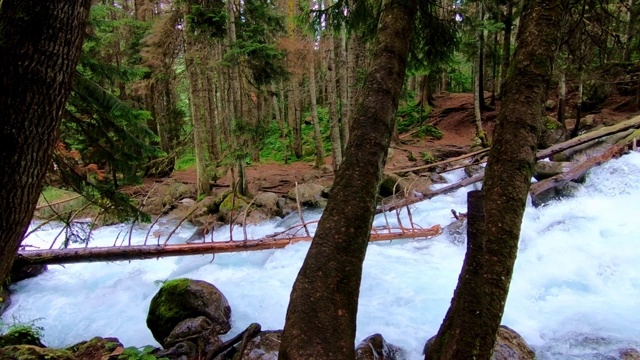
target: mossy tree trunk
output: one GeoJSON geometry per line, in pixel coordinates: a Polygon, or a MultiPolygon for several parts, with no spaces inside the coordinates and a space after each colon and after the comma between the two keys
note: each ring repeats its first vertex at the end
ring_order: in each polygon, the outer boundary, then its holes
{"type": "Polygon", "coordinates": [[[91,2],[87,0],[76,1],[66,0],[55,1],[5,0],[0,2],[0,105],[0,141],[3,145],[0,149],[0,207],[3,211],[0,217],[0,286],[7,279],[18,249],[30,221],[40,193],[43,186],[42,182],[51,162],[51,154],[55,144],[63,110],[70,91],[73,76],[79,57],[91,2]]]}
{"type": "Polygon", "coordinates": [[[549,1],[538,0],[525,3],[513,64],[504,89],[504,96],[495,131],[495,137],[488,163],[482,193],[471,193],[469,198],[468,249],[451,305],[434,341],[427,350],[425,359],[435,360],[454,359],[490,359],[506,301],[517,252],[521,225],[531,178],[534,170],[537,139],[541,130],[543,102],[546,96],[545,88],[551,76],[555,53],[558,45],[561,11],[560,0],[549,1]]]}
{"type": "Polygon", "coordinates": [[[329,202],[319,223],[316,234],[292,290],[279,356],[281,360],[305,360],[312,359],[353,360],[355,356],[354,346],[357,310],[363,262],[372,223],[378,186],[381,179],[405,74],[409,45],[409,35],[412,31],[418,0],[385,0],[382,4],[382,10],[372,56],[372,67],[358,98],[358,104],[353,115],[345,160],[337,173],[329,202]]]}

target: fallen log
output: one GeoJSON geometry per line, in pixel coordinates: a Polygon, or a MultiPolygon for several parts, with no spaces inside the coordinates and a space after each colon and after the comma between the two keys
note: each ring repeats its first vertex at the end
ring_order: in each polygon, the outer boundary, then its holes
{"type": "Polygon", "coordinates": [[[470,178],[466,178],[458,182],[427,193],[423,193],[410,198],[406,198],[399,201],[395,203],[384,206],[379,207],[375,210],[375,214],[379,214],[384,212],[393,211],[413,204],[425,200],[430,199],[437,196],[451,192],[458,189],[472,184],[482,180],[484,174],[479,174],[470,178]]]}
{"type": "Polygon", "coordinates": [[[537,159],[540,160],[582,144],[610,135],[631,129],[640,127],[640,116],[636,116],[632,118],[611,126],[605,127],[582,135],[564,142],[557,144],[545,149],[538,151],[537,155],[537,159]]]}
{"type": "MultiPolygon", "coordinates": [[[[283,248],[288,245],[302,241],[311,241],[312,237],[300,237],[270,238],[267,237],[255,240],[214,242],[185,244],[149,245],[110,247],[103,247],[71,248],[55,250],[25,250],[19,251],[14,266],[19,267],[34,265],[68,264],[72,263],[121,261],[167,257],[238,252],[266,250],[283,248]]],[[[438,224],[428,228],[390,229],[378,232],[373,232],[370,237],[370,242],[404,239],[428,239],[439,235],[442,230],[438,224]]]]}
{"type": "MultiPolygon", "coordinates": [[[[640,128],[640,115],[611,126],[587,133],[573,139],[555,145],[547,149],[539,150],[536,154],[536,160],[540,160],[566,150],[598,139],[634,128],[640,128]]],[[[483,179],[484,175],[480,174],[470,178],[468,178],[435,191],[410,198],[405,199],[397,203],[382,207],[376,208],[376,214],[394,210],[453,191],[480,181],[483,179]]],[[[489,149],[484,149],[478,151],[445,161],[445,163],[476,155],[489,149]]],[[[410,171],[436,165],[436,163],[424,166],[401,170],[395,170],[394,172],[410,171]]],[[[592,166],[597,166],[598,164],[592,166]]]]}
{"type": "Polygon", "coordinates": [[[607,161],[620,154],[624,151],[625,147],[621,146],[613,145],[610,148],[600,155],[589,158],[583,162],[563,173],[538,182],[531,185],[529,192],[532,198],[535,198],[543,192],[553,188],[564,186],[570,181],[577,179],[584,175],[589,170],[607,161]]]}
{"type": "Polygon", "coordinates": [[[397,173],[410,172],[418,170],[422,170],[446,164],[478,155],[489,151],[488,147],[487,149],[482,149],[456,157],[437,162],[430,164],[409,168],[402,169],[398,169],[385,171],[387,173],[397,173]]]}

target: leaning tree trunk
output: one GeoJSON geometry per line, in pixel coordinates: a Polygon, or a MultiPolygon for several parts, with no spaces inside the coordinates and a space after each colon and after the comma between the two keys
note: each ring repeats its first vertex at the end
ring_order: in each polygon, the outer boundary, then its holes
{"type": "Polygon", "coordinates": [[[490,359],[503,313],[517,252],[520,230],[531,178],[534,171],[537,141],[542,125],[542,104],[546,96],[545,87],[551,76],[551,69],[558,44],[561,10],[560,1],[537,0],[525,3],[513,64],[504,89],[504,98],[497,122],[494,144],[491,149],[482,193],[471,193],[469,202],[468,249],[451,306],[432,344],[428,347],[425,359],[435,360],[450,359],[490,359]]]}
{"type": "Polygon", "coordinates": [[[42,182],[49,166],[66,100],[69,94],[73,75],[80,55],[82,42],[91,1],[87,0],[75,1],[65,0],[55,1],[5,0],[0,2],[0,82],[0,142],[2,146],[0,152],[0,207],[3,211],[0,217],[0,287],[8,276],[17,251],[27,228],[43,186],[42,182]]]}
{"type": "Polygon", "coordinates": [[[337,173],[329,202],[319,223],[314,239],[293,287],[278,359],[285,360],[329,359],[338,360],[353,360],[355,356],[354,346],[357,310],[363,262],[374,212],[378,186],[381,179],[404,78],[409,47],[409,35],[412,31],[418,0],[384,0],[373,52],[371,70],[358,97],[358,104],[353,115],[345,160],[337,173]]]}

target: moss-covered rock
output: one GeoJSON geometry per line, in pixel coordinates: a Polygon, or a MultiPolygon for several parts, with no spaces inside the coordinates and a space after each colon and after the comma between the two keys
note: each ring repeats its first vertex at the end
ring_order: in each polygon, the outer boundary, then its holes
{"type": "Polygon", "coordinates": [[[118,353],[118,349],[122,349],[124,348],[121,342],[116,338],[109,338],[95,337],[89,340],[81,342],[66,349],[74,355],[75,359],[80,360],[89,360],[109,358],[110,354],[118,353]]]}
{"type": "Polygon", "coordinates": [[[556,144],[564,141],[568,139],[568,133],[564,125],[559,122],[555,119],[551,117],[545,117],[543,120],[543,124],[540,135],[538,139],[538,149],[545,149],[550,147],[556,144]]]}
{"type": "Polygon", "coordinates": [[[65,350],[46,348],[30,345],[17,345],[13,346],[9,346],[0,348],[0,359],[7,360],[77,360],[69,350],[65,350]]]}
{"type": "Polygon", "coordinates": [[[183,278],[167,281],[153,298],[151,302],[147,318],[147,325],[154,337],[159,343],[163,344],[166,338],[181,321],[202,316],[206,317],[212,323],[212,331],[215,335],[224,334],[230,330],[231,309],[225,296],[213,285],[203,281],[183,278]]]}
{"type": "Polygon", "coordinates": [[[219,209],[219,213],[222,218],[224,222],[230,222],[234,220],[239,214],[243,212],[251,201],[251,200],[243,196],[236,194],[229,193],[220,204],[219,209]]]}
{"type": "Polygon", "coordinates": [[[323,194],[325,187],[319,184],[313,183],[306,183],[298,185],[296,192],[296,188],[291,189],[287,194],[288,198],[295,201],[297,197],[300,203],[305,206],[313,206],[311,207],[321,206],[325,203],[324,199],[323,194]]]}

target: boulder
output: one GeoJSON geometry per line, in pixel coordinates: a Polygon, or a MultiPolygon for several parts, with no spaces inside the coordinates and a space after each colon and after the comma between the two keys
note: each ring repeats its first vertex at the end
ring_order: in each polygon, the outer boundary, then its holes
{"type": "Polygon", "coordinates": [[[124,350],[122,343],[116,338],[109,338],[95,337],[90,340],[78,343],[66,349],[67,350],[73,353],[74,357],[78,360],[111,359],[110,358],[117,359],[119,354],[124,350]]]}
{"type": "Polygon", "coordinates": [[[467,223],[466,218],[462,217],[461,218],[451,223],[444,228],[443,232],[447,237],[450,242],[455,245],[461,245],[465,244],[466,240],[467,228],[467,223]]]}
{"type": "MultiPolygon", "coordinates": [[[[311,183],[306,183],[298,185],[299,200],[302,205],[315,207],[320,206],[327,200],[323,196],[323,191],[325,187],[319,184],[311,183]]],[[[295,187],[288,192],[287,197],[292,200],[296,201],[296,189],[295,187]]]]}
{"type": "Polygon", "coordinates": [[[497,340],[494,349],[492,360],[535,360],[535,354],[522,337],[514,330],[502,324],[499,328],[497,340]]]}
{"type": "Polygon", "coordinates": [[[13,346],[9,346],[0,348],[0,359],[7,360],[77,360],[72,353],[67,350],[54,349],[50,348],[46,348],[30,345],[17,345],[13,346]]]}
{"type": "Polygon", "coordinates": [[[556,105],[556,102],[553,100],[547,100],[545,103],[545,109],[549,111],[554,109],[556,105]]]}
{"type": "Polygon", "coordinates": [[[571,162],[540,161],[538,161],[535,166],[535,171],[534,178],[539,181],[561,174],[573,168],[575,164],[571,162]]]}
{"type": "Polygon", "coordinates": [[[270,192],[264,192],[260,193],[255,197],[254,202],[255,205],[264,209],[268,213],[275,215],[279,213],[278,205],[278,201],[279,197],[276,193],[270,192]]]}
{"type": "Polygon", "coordinates": [[[281,340],[282,330],[278,330],[276,331],[262,331],[248,342],[245,349],[240,358],[242,360],[277,360],[278,358],[279,349],[281,340]]]}
{"type": "Polygon", "coordinates": [[[180,322],[165,339],[163,346],[166,350],[161,351],[158,355],[160,357],[178,358],[185,356],[189,359],[198,359],[203,358],[210,352],[222,344],[220,338],[212,332],[213,328],[212,323],[204,316],[187,319],[180,322]]]}
{"type": "Polygon", "coordinates": [[[447,183],[447,180],[442,175],[435,172],[431,172],[430,174],[429,172],[429,177],[432,183],[437,184],[442,184],[447,183]]]}
{"type": "Polygon", "coordinates": [[[401,348],[392,344],[387,343],[381,334],[374,334],[364,339],[356,348],[356,360],[400,360],[406,358],[406,352],[401,348]]]}
{"type": "Polygon", "coordinates": [[[560,186],[548,189],[539,193],[532,197],[532,203],[534,207],[538,207],[543,205],[553,200],[568,198],[574,197],[581,188],[581,185],[570,180],[567,184],[560,186]]]}
{"type": "Polygon", "coordinates": [[[211,332],[215,335],[223,334],[229,331],[231,327],[230,323],[231,309],[225,296],[213,285],[203,281],[183,278],[167,281],[153,298],[151,302],[147,318],[147,325],[156,340],[162,344],[178,324],[184,320],[204,316],[211,322],[211,332]]]}
{"type": "Polygon", "coordinates": [[[251,201],[251,200],[243,196],[236,194],[228,193],[225,199],[220,203],[219,208],[219,214],[222,218],[224,222],[229,223],[233,221],[237,220],[238,216],[242,214],[251,201]]]}
{"type": "MultiPolygon", "coordinates": [[[[535,360],[535,353],[527,344],[521,336],[515,331],[504,325],[500,325],[498,332],[493,354],[490,360],[535,360]]],[[[427,341],[424,348],[423,353],[426,353],[429,347],[433,343],[435,336],[427,341]]]]}
{"type": "Polygon", "coordinates": [[[542,128],[541,133],[538,139],[538,149],[545,149],[550,147],[556,144],[564,141],[568,139],[568,133],[564,125],[559,122],[553,118],[547,116],[544,120],[542,128]]]}
{"type": "Polygon", "coordinates": [[[637,349],[631,348],[624,348],[626,349],[622,349],[619,351],[620,359],[623,360],[640,360],[640,353],[637,349]]]}
{"type": "Polygon", "coordinates": [[[482,166],[478,164],[473,164],[465,166],[464,171],[466,175],[470,178],[476,175],[483,174],[484,174],[485,168],[482,166]]]}

